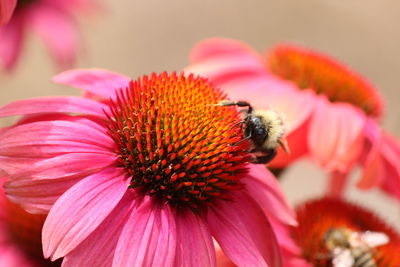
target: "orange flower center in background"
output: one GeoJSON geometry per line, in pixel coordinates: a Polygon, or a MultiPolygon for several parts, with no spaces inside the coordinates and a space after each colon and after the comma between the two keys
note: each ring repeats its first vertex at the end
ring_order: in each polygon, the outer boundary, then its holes
{"type": "Polygon", "coordinates": [[[382,98],[376,89],[367,81],[362,77],[345,66],[325,55],[299,47],[287,45],[281,45],[273,49],[268,56],[268,66],[273,73],[284,79],[292,81],[301,89],[313,89],[316,93],[325,95],[333,102],[346,102],[359,107],[368,115],[375,117],[382,115],[383,109],[383,102],[382,98]]]}
{"type": "Polygon", "coordinates": [[[248,143],[244,142],[237,144],[243,137],[243,132],[240,127],[232,127],[241,120],[239,113],[235,107],[223,107],[214,105],[225,99],[222,92],[216,89],[205,79],[198,77],[163,73],[159,75],[145,76],[131,83],[129,87],[119,91],[117,100],[111,103],[111,114],[106,115],[110,118],[109,133],[117,145],[117,151],[119,155],[119,163],[131,176],[131,186],[146,194],[162,199],[174,205],[196,208],[206,205],[212,205],[215,199],[229,199],[229,191],[241,188],[240,179],[247,171],[246,166],[249,156],[247,152],[248,143]]]}
{"type": "Polygon", "coordinates": [[[297,217],[299,223],[298,227],[293,229],[293,237],[301,249],[304,257],[306,259],[315,266],[332,266],[332,261],[334,258],[333,248],[337,247],[350,250],[352,256],[357,257],[361,251],[364,255],[364,260],[369,260],[377,265],[364,265],[380,267],[400,266],[400,237],[396,232],[371,213],[357,206],[350,204],[338,199],[325,198],[308,202],[302,205],[296,209],[297,217]],[[365,234],[368,231],[382,233],[390,239],[388,244],[377,246],[371,245],[362,241],[358,242],[350,242],[350,236],[355,237],[365,234]]]}
{"type": "Polygon", "coordinates": [[[29,262],[32,262],[32,266],[56,267],[61,265],[61,260],[54,262],[45,259],[43,256],[41,238],[41,232],[46,216],[41,214],[31,214],[26,212],[19,206],[5,199],[6,203],[4,208],[6,209],[4,222],[9,234],[9,241],[15,246],[19,247],[23,253],[22,254],[27,258],[29,262]]]}

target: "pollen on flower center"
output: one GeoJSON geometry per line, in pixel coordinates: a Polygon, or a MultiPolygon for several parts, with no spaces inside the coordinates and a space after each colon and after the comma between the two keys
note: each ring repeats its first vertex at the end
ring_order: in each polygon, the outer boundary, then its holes
{"type": "Polygon", "coordinates": [[[359,107],[367,114],[371,116],[378,117],[383,113],[383,102],[382,98],[376,89],[365,79],[345,66],[325,55],[299,47],[287,45],[280,45],[270,52],[268,59],[268,66],[273,73],[284,79],[290,80],[297,84],[300,89],[311,89],[318,93],[326,95],[332,102],[346,102],[359,107]]]}
{"type": "Polygon", "coordinates": [[[131,176],[131,187],[139,191],[164,200],[174,205],[182,205],[194,208],[206,205],[212,205],[215,199],[220,198],[224,199],[229,198],[228,192],[241,187],[239,180],[246,172],[246,163],[249,159],[246,142],[237,143],[243,138],[243,133],[240,127],[234,127],[241,119],[236,108],[213,106],[225,98],[221,91],[214,89],[205,79],[198,77],[163,73],[159,75],[153,74],[149,77],[145,76],[131,83],[128,88],[119,91],[117,99],[110,104],[111,110],[109,117],[109,132],[116,144],[119,157],[119,163],[131,176]]]}

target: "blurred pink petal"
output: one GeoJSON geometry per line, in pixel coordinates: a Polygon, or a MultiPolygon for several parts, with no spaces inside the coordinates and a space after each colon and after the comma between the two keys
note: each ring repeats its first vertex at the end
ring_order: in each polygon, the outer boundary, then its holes
{"type": "Polygon", "coordinates": [[[259,204],[268,215],[268,217],[273,217],[285,224],[290,225],[297,225],[294,212],[289,205],[279,184],[275,177],[262,165],[258,165],[252,164],[250,167],[249,177],[242,178],[246,186],[246,187],[250,194],[259,204]]]}
{"type": "Polygon", "coordinates": [[[10,19],[16,6],[17,2],[17,0],[0,0],[0,26],[1,26],[7,23],[10,19]]]}
{"type": "Polygon", "coordinates": [[[327,171],[333,171],[346,172],[349,165],[353,164],[357,158],[362,148],[362,130],[366,122],[364,115],[356,109],[349,105],[344,103],[336,103],[332,105],[324,98],[320,98],[310,125],[310,132],[308,140],[312,157],[324,167],[327,171]]]}
{"type": "Polygon", "coordinates": [[[253,199],[243,194],[237,194],[233,203],[223,203],[217,208],[211,209],[208,214],[208,220],[211,232],[218,243],[224,252],[235,264],[247,266],[280,266],[281,262],[281,258],[279,248],[275,242],[271,242],[271,240],[276,240],[274,233],[270,225],[265,216],[253,199]]]}
{"type": "Polygon", "coordinates": [[[79,36],[76,18],[79,13],[84,13],[88,15],[98,10],[96,3],[98,1],[76,0],[67,1],[63,0],[48,0],[22,1],[1,0],[0,7],[0,40],[0,63],[3,68],[10,71],[14,68],[21,51],[23,40],[28,30],[35,32],[43,41],[59,68],[71,67],[71,65],[75,63],[79,48],[79,36]]]}
{"type": "Polygon", "coordinates": [[[367,155],[365,161],[362,163],[364,167],[362,171],[362,175],[358,181],[357,186],[362,189],[369,189],[376,186],[380,185],[384,179],[384,171],[381,156],[380,150],[381,146],[381,131],[375,121],[368,119],[365,128],[366,138],[365,142],[369,142],[367,151],[367,145],[363,152],[363,153],[367,155]]]}
{"type": "Polygon", "coordinates": [[[76,69],[74,70],[70,70],[59,74],[53,78],[53,82],[62,84],[69,85],[73,87],[83,89],[86,91],[105,98],[109,98],[115,95],[115,90],[120,89],[126,88],[131,80],[129,77],[116,73],[107,70],[99,69],[76,69]]]}
{"type": "Polygon", "coordinates": [[[176,219],[176,225],[178,242],[177,245],[176,258],[174,266],[216,266],[215,250],[212,238],[205,221],[201,217],[197,216],[190,211],[189,211],[181,215],[178,215],[176,219]]]}
{"type": "Polygon", "coordinates": [[[43,228],[43,252],[46,258],[49,257],[53,260],[64,256],[72,250],[97,228],[114,207],[116,206],[126,191],[127,181],[120,178],[124,175],[120,172],[110,169],[90,176],[77,183],[58,199],[49,213],[43,228]],[[105,199],[102,194],[107,192],[109,197],[105,199]]]}
{"type": "Polygon", "coordinates": [[[59,10],[44,4],[32,7],[30,17],[30,26],[43,40],[48,49],[61,69],[70,67],[75,63],[78,45],[78,35],[75,23],[71,15],[59,10]]]}
{"type": "Polygon", "coordinates": [[[3,26],[0,26],[0,66],[6,70],[10,71],[15,65],[20,55],[22,47],[24,36],[25,29],[24,28],[24,22],[23,18],[15,18],[13,22],[3,26]]]}
{"type": "Polygon", "coordinates": [[[113,266],[174,266],[174,259],[175,259],[177,231],[175,219],[169,206],[161,207],[155,204],[150,200],[146,199],[136,211],[131,213],[121,234],[116,247],[113,266]]]}

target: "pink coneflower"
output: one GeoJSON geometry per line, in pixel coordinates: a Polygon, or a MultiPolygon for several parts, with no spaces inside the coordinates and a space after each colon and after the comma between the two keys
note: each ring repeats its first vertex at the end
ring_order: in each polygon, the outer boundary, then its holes
{"type": "Polygon", "coordinates": [[[323,198],[304,203],[296,209],[299,225],[293,229],[293,236],[299,246],[301,247],[303,256],[314,266],[332,266],[332,261],[336,259],[344,265],[334,265],[337,266],[364,266],[389,267],[400,266],[400,238],[399,234],[368,210],[342,200],[333,198],[323,198]],[[354,258],[358,259],[356,255],[360,256],[359,260],[365,261],[364,265],[349,265],[343,264],[344,259],[354,258]],[[343,245],[350,241],[351,245],[344,249],[343,245]],[[358,251],[363,251],[365,254],[358,254],[358,251]],[[349,250],[354,254],[348,255],[349,250]],[[349,238],[351,240],[343,239],[343,237],[349,238]],[[332,253],[333,248],[337,249],[332,253]],[[372,261],[376,265],[371,265],[372,261]],[[336,236],[332,236],[335,232],[336,236]]]}
{"type": "Polygon", "coordinates": [[[31,212],[44,213],[50,210],[43,229],[43,254],[53,260],[64,257],[64,266],[215,266],[214,238],[235,264],[250,266],[280,266],[280,258],[278,246],[268,218],[287,224],[296,224],[275,178],[261,165],[249,164],[248,144],[239,141],[243,138],[242,129],[232,126],[241,119],[237,108],[214,106],[227,96],[200,77],[171,74],[145,76],[134,81],[124,76],[102,70],[76,70],[59,74],[54,81],[85,89],[87,97],[63,97],[41,98],[17,101],[0,108],[0,116],[25,115],[16,124],[1,131],[0,166],[9,179],[5,186],[8,197],[31,212]]]}
{"type": "Polygon", "coordinates": [[[398,141],[380,129],[378,121],[383,109],[383,101],[375,88],[358,74],[327,56],[304,48],[290,45],[280,45],[269,51],[266,59],[247,46],[237,41],[225,39],[210,39],[198,44],[192,52],[192,65],[187,68],[188,71],[204,75],[230,95],[233,99],[250,101],[256,108],[275,108],[287,115],[286,119],[289,125],[287,140],[291,149],[291,156],[281,152],[269,166],[282,169],[295,160],[306,155],[312,158],[332,175],[328,193],[339,194],[343,191],[347,175],[357,164],[362,166],[363,174],[357,185],[365,189],[378,186],[400,199],[400,167],[397,163],[400,158],[400,146],[398,141]]]}
{"type": "Polygon", "coordinates": [[[60,266],[61,261],[52,262],[43,258],[41,242],[41,232],[44,221],[46,217],[45,215],[27,213],[19,206],[8,201],[4,194],[2,186],[4,179],[1,179],[0,184],[1,185],[0,190],[0,266],[11,267],[34,267],[45,266],[52,267],[60,266]]]}
{"type": "Polygon", "coordinates": [[[79,38],[75,19],[75,15],[85,9],[93,9],[94,6],[90,0],[53,0],[0,0],[0,67],[9,71],[14,68],[22,51],[23,44],[28,30],[35,32],[44,42],[57,64],[59,68],[66,68],[74,63],[78,48],[78,42],[79,38]]]}

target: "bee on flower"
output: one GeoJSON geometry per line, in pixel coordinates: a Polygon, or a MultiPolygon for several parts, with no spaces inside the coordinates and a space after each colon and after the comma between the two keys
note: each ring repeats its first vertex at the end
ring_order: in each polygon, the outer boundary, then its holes
{"type": "Polygon", "coordinates": [[[83,89],[86,93],[84,97],[46,97],[15,101],[0,108],[0,117],[22,116],[16,123],[0,131],[0,167],[6,178],[5,191],[9,199],[32,213],[48,213],[43,228],[42,240],[44,256],[53,260],[63,258],[63,266],[216,266],[215,240],[230,260],[237,265],[260,266],[281,266],[281,254],[277,240],[279,233],[273,230],[270,223],[276,221],[284,225],[296,225],[294,215],[273,175],[261,165],[251,164],[248,142],[238,142],[245,137],[241,127],[232,127],[242,119],[236,107],[217,107],[209,104],[227,100],[227,95],[215,88],[204,78],[198,76],[172,73],[153,74],[133,80],[123,75],[104,70],[90,69],[67,71],[55,77],[55,82],[83,89]]]}

